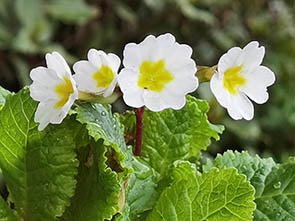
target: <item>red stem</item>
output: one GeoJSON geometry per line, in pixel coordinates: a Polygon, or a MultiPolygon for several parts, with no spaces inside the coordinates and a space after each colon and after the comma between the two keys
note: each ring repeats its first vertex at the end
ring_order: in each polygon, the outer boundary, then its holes
{"type": "Polygon", "coordinates": [[[141,155],[142,147],[142,135],[143,123],[144,107],[140,107],[142,108],[135,108],[134,110],[136,118],[136,141],[135,150],[134,152],[135,156],[139,156],[141,155]]]}

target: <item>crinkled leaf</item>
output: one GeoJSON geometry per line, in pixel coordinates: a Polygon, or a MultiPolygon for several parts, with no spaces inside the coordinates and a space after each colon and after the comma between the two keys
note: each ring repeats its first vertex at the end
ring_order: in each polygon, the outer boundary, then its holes
{"type": "Polygon", "coordinates": [[[81,148],[79,154],[79,159],[80,163],[78,177],[78,182],[75,194],[72,200],[72,204],[67,210],[64,216],[63,215],[64,220],[72,221],[87,220],[110,220],[114,214],[116,214],[119,210],[119,199],[121,190],[121,186],[118,179],[117,173],[107,166],[107,147],[103,145],[102,139],[95,144],[90,144],[89,147],[81,148]]]}
{"type": "Polygon", "coordinates": [[[204,220],[209,221],[222,220],[231,221],[242,220],[247,221],[252,220],[252,215],[255,208],[254,197],[255,190],[246,179],[246,176],[238,174],[236,169],[232,168],[221,169],[213,168],[207,173],[199,174],[194,165],[186,161],[177,161],[174,163],[173,176],[174,180],[171,185],[164,190],[161,195],[159,200],[149,216],[147,220],[170,220],[190,220],[199,221],[204,220]]]}
{"type": "Polygon", "coordinates": [[[126,201],[124,209],[122,215],[118,216],[117,220],[124,221],[132,221],[138,219],[143,212],[147,211],[152,209],[156,202],[160,194],[156,189],[157,187],[157,177],[154,171],[146,165],[139,159],[133,158],[132,166],[135,172],[131,174],[126,192],[126,201]]]}
{"type": "Polygon", "coordinates": [[[2,109],[5,104],[5,102],[7,95],[11,94],[10,93],[9,91],[5,89],[0,86],[0,111],[2,109]]]}
{"type": "Polygon", "coordinates": [[[76,147],[75,140],[76,135],[80,132],[82,125],[72,119],[67,119],[60,125],[50,125],[42,132],[37,131],[37,125],[34,121],[34,113],[36,109],[37,103],[30,98],[28,87],[13,95],[8,95],[5,106],[0,113],[0,166],[2,170],[5,181],[10,192],[9,200],[13,202],[20,215],[26,220],[53,220],[57,216],[61,216],[66,208],[70,203],[70,199],[74,194],[74,190],[76,183],[75,176],[77,172],[78,163],[75,152],[76,147]]]}
{"type": "Polygon", "coordinates": [[[13,214],[12,209],[9,208],[8,204],[4,201],[2,197],[0,197],[0,220],[3,221],[14,221],[21,220],[19,219],[13,214]]]}
{"type": "Polygon", "coordinates": [[[278,220],[291,221],[295,220],[295,157],[289,159],[289,161],[283,164],[275,166],[267,177],[265,181],[265,186],[263,190],[260,194],[256,196],[256,200],[257,208],[254,215],[254,220],[278,220]]]}
{"type": "Polygon", "coordinates": [[[223,168],[224,167],[230,168],[231,167],[238,169],[239,173],[246,175],[248,179],[255,188],[256,191],[255,194],[257,196],[261,195],[262,192],[265,187],[265,182],[266,178],[269,174],[275,165],[275,163],[272,158],[262,159],[257,155],[253,157],[249,155],[247,151],[240,152],[234,151],[229,150],[222,155],[218,154],[214,161],[208,161],[203,167],[203,171],[209,171],[213,167],[223,168]]]}
{"type": "Polygon", "coordinates": [[[124,134],[122,126],[119,120],[118,115],[112,114],[110,105],[83,103],[76,108],[75,111],[77,115],[77,120],[83,124],[85,124],[89,134],[96,141],[103,138],[104,145],[112,147],[112,160],[111,160],[114,171],[120,172],[120,177],[122,177],[123,181],[128,177],[130,172],[132,172],[131,166],[132,154],[130,149],[127,149],[124,138],[124,134]]]}
{"type": "Polygon", "coordinates": [[[229,151],[222,155],[218,155],[213,162],[209,162],[202,168],[206,171],[213,167],[223,168],[224,167],[234,167],[238,169],[240,173],[242,173],[246,175],[251,183],[256,189],[255,200],[257,207],[254,213],[254,220],[284,220],[288,221],[295,220],[295,162],[294,158],[290,158],[289,161],[283,164],[275,164],[272,158],[262,159],[258,156],[251,157],[246,151],[241,153],[229,151]]]}
{"type": "Polygon", "coordinates": [[[55,18],[67,23],[76,24],[76,23],[81,24],[81,25],[86,23],[91,19],[97,15],[98,13],[97,9],[88,5],[85,1],[81,0],[62,0],[64,1],[56,0],[52,0],[49,2],[47,2],[46,7],[45,7],[48,13],[55,18]]]}
{"type": "MultiPolygon", "coordinates": [[[[176,160],[182,159],[185,160],[195,157],[199,154],[201,150],[205,150],[210,143],[211,136],[217,140],[219,139],[218,133],[220,133],[224,130],[222,126],[216,126],[208,122],[206,113],[208,112],[209,107],[206,101],[201,100],[188,96],[187,99],[187,104],[180,110],[174,110],[170,109],[160,112],[153,112],[146,110],[144,114],[143,127],[142,159],[149,165],[161,174],[165,173],[170,165],[176,160]]],[[[134,137],[135,118],[133,113],[127,112],[125,116],[121,119],[125,126],[127,139],[129,137],[134,137]]]]}
{"type": "Polygon", "coordinates": [[[89,135],[100,145],[95,148],[88,158],[85,165],[85,157],[82,152],[80,161],[84,163],[80,167],[78,179],[78,184],[74,199],[72,204],[64,217],[68,220],[80,220],[84,217],[88,217],[89,220],[98,220],[111,219],[113,215],[121,211],[125,202],[125,183],[132,171],[131,164],[131,150],[126,147],[122,128],[117,115],[113,115],[111,111],[110,105],[82,103],[74,110],[78,121],[86,125],[89,135]],[[89,186],[91,186],[90,190],[85,191],[89,186]],[[90,161],[91,166],[88,165],[90,161]]]}

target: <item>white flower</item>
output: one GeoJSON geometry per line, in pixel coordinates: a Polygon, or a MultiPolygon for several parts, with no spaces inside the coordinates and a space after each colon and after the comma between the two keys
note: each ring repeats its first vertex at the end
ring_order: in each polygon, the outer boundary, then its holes
{"type": "Polygon", "coordinates": [[[99,94],[103,94],[104,97],[108,97],[112,94],[117,83],[117,73],[121,62],[119,57],[111,52],[107,54],[101,50],[97,51],[96,49],[90,49],[88,52],[88,61],[85,60],[76,62],[73,67],[75,74],[73,77],[77,84],[79,90],[81,91],[98,95],[99,94]]]}
{"type": "Polygon", "coordinates": [[[74,102],[78,97],[78,92],[75,83],[72,78],[70,69],[68,65],[62,56],[58,52],[54,52],[51,54],[47,53],[45,58],[46,60],[47,67],[39,67],[35,68],[30,72],[30,76],[33,82],[30,86],[30,96],[35,100],[40,102],[36,111],[35,116],[35,122],[39,122],[40,124],[38,128],[39,130],[43,130],[49,123],[56,124],[60,124],[64,118],[65,118],[74,102]]]}
{"type": "Polygon", "coordinates": [[[213,93],[221,105],[226,108],[229,114],[233,119],[238,120],[243,118],[250,121],[254,115],[254,108],[252,103],[248,98],[259,104],[265,103],[268,99],[267,87],[273,84],[275,80],[275,74],[268,68],[261,65],[265,52],[264,46],[259,47],[258,42],[252,41],[242,49],[238,47],[231,48],[228,52],[221,57],[218,63],[218,72],[213,75],[210,82],[210,86],[213,93]]]}
{"type": "Polygon", "coordinates": [[[157,38],[152,35],[147,36],[141,44],[130,43],[125,46],[123,63],[125,68],[119,74],[118,80],[121,90],[123,93],[123,98],[126,104],[132,107],[138,108],[144,106],[153,111],[160,111],[167,108],[180,109],[185,105],[186,100],[185,95],[197,89],[198,85],[198,80],[195,76],[197,70],[195,62],[191,59],[192,51],[191,47],[187,45],[177,43],[173,35],[169,34],[164,34],[157,37],[157,38]]]}

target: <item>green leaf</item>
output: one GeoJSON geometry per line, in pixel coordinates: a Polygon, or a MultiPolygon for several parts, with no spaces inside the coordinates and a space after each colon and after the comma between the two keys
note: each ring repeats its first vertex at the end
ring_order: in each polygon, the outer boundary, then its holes
{"type": "Polygon", "coordinates": [[[206,10],[201,9],[196,7],[188,1],[186,0],[177,0],[176,3],[180,7],[181,11],[185,17],[189,18],[189,19],[202,22],[208,25],[213,26],[215,23],[216,25],[217,19],[211,13],[206,10]]]}
{"type": "Polygon", "coordinates": [[[123,212],[121,216],[119,216],[117,220],[124,221],[132,221],[139,218],[141,213],[152,209],[159,197],[160,193],[156,190],[157,186],[157,177],[153,169],[144,164],[141,160],[134,157],[132,161],[132,166],[135,172],[131,174],[126,192],[126,201],[125,206],[123,212]]]}
{"type": "MultiPolygon", "coordinates": [[[[48,30],[52,26],[45,20],[44,9],[43,11],[42,1],[38,0],[15,0],[15,13],[17,17],[21,24],[21,26],[18,30],[18,33],[13,37],[12,42],[12,46],[15,50],[26,53],[35,53],[40,51],[40,43],[48,34],[48,30]]],[[[28,80],[30,79],[25,79],[28,80]]]]}
{"type": "Polygon", "coordinates": [[[6,97],[11,93],[9,91],[5,89],[0,86],[0,110],[2,109],[5,104],[6,97]]]}
{"type": "Polygon", "coordinates": [[[99,11],[94,7],[92,7],[85,3],[85,1],[81,0],[62,0],[64,1],[57,0],[53,0],[49,2],[47,2],[45,7],[48,13],[53,17],[66,23],[74,24],[78,23],[78,24],[82,25],[86,23],[97,15],[99,11]]]}
{"type": "Polygon", "coordinates": [[[291,157],[286,163],[273,167],[272,171],[267,177],[265,181],[265,186],[261,194],[257,195],[255,200],[257,205],[257,208],[254,214],[254,220],[279,220],[290,221],[295,220],[295,158],[291,157]]]}
{"type": "Polygon", "coordinates": [[[43,16],[42,3],[42,1],[38,0],[17,0],[15,5],[17,17],[18,17],[20,21],[23,25],[33,27],[38,24],[38,23],[43,16]]]}
{"type": "MultiPolygon", "coordinates": [[[[209,107],[206,101],[201,100],[188,96],[186,106],[178,111],[170,109],[160,112],[153,112],[146,110],[144,114],[143,125],[143,132],[142,159],[159,173],[164,174],[172,163],[176,160],[182,159],[185,160],[195,157],[211,143],[210,138],[212,137],[218,140],[219,138],[218,133],[222,133],[224,127],[212,125],[208,120],[206,114],[208,111],[209,107]]],[[[122,119],[123,124],[125,125],[127,137],[134,137],[135,131],[135,118],[133,112],[127,112],[125,116],[122,119]]]]}
{"type": "Polygon", "coordinates": [[[112,147],[112,154],[114,170],[120,172],[120,176],[123,182],[129,177],[129,175],[132,171],[131,166],[132,154],[130,149],[127,149],[125,142],[123,129],[121,124],[119,120],[119,116],[116,114],[112,114],[110,105],[95,104],[85,103],[81,103],[74,111],[77,115],[77,120],[83,124],[85,124],[89,134],[96,141],[103,138],[104,145],[112,147]]]}
{"type": "Polygon", "coordinates": [[[253,157],[249,155],[247,151],[240,152],[234,151],[229,150],[222,155],[218,154],[214,161],[209,161],[203,166],[203,170],[208,172],[212,167],[222,168],[225,167],[230,168],[234,168],[238,169],[239,173],[246,175],[248,179],[255,188],[256,192],[255,195],[257,196],[261,195],[262,192],[265,187],[265,182],[266,178],[269,174],[275,165],[275,163],[272,158],[262,159],[257,155],[253,157]]]}
{"type": "Polygon", "coordinates": [[[240,173],[245,174],[250,182],[256,188],[255,200],[257,207],[254,213],[254,220],[294,220],[295,218],[295,161],[294,157],[289,159],[289,161],[283,164],[275,164],[272,158],[262,159],[258,156],[251,156],[245,151],[241,153],[229,151],[222,155],[218,155],[213,162],[208,162],[203,168],[206,172],[213,167],[223,168],[224,167],[234,167],[238,169],[240,173]]]}
{"type": "Polygon", "coordinates": [[[118,179],[117,173],[108,166],[107,149],[103,144],[102,140],[100,140],[95,144],[90,144],[89,148],[80,148],[79,159],[80,162],[77,188],[70,207],[68,209],[63,217],[66,220],[72,221],[87,220],[110,220],[114,214],[116,214],[119,210],[119,200],[121,189],[121,185],[118,179]]]}
{"type": "Polygon", "coordinates": [[[238,174],[236,169],[232,168],[221,169],[213,168],[207,173],[200,174],[197,171],[194,164],[192,164],[187,161],[177,161],[174,163],[173,176],[174,179],[172,184],[163,191],[158,202],[148,217],[147,221],[158,220],[167,220],[171,221],[175,220],[192,220],[199,221],[204,220],[209,221],[222,220],[231,221],[242,220],[247,221],[252,220],[252,215],[255,208],[254,197],[255,190],[246,179],[246,176],[238,174]]]}
{"type": "Polygon", "coordinates": [[[13,214],[12,209],[9,208],[8,204],[4,201],[2,197],[0,197],[0,220],[3,221],[16,221],[21,219],[17,219],[17,217],[13,214]]]}
{"type": "Polygon", "coordinates": [[[90,150],[82,148],[81,152],[79,156],[81,164],[79,168],[78,183],[75,195],[72,204],[64,217],[67,220],[80,220],[86,217],[89,220],[99,220],[110,219],[117,213],[121,211],[125,201],[125,190],[126,181],[132,172],[131,163],[132,158],[130,149],[127,149],[124,138],[122,128],[117,115],[112,114],[110,105],[83,103],[76,107],[72,114],[76,114],[76,119],[83,124],[85,124],[89,135],[96,141],[95,147],[90,147],[90,150]]]}
{"type": "Polygon", "coordinates": [[[77,172],[78,163],[75,152],[76,148],[76,137],[81,134],[82,125],[72,119],[68,118],[60,125],[51,125],[41,132],[37,131],[37,124],[33,119],[37,103],[30,98],[28,87],[15,94],[7,96],[6,104],[0,113],[0,166],[2,170],[4,178],[10,193],[9,200],[13,202],[18,213],[26,220],[54,220],[56,216],[61,216],[66,208],[70,203],[70,198],[74,195],[74,191],[76,183],[75,176],[77,172]]]}

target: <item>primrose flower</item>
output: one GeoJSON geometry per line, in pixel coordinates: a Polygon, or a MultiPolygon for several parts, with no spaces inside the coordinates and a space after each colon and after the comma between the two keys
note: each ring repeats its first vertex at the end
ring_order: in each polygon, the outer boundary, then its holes
{"type": "Polygon", "coordinates": [[[107,54],[101,50],[97,51],[96,49],[90,49],[88,52],[88,61],[84,60],[76,62],[73,67],[75,74],[73,77],[77,84],[79,90],[81,91],[98,95],[99,94],[103,94],[104,97],[108,97],[112,94],[117,83],[117,73],[121,62],[119,57],[111,52],[107,54]]]}
{"type": "Polygon", "coordinates": [[[126,45],[123,53],[124,57],[123,61],[124,69],[119,73],[118,81],[121,90],[123,94],[123,98],[126,104],[132,107],[138,108],[144,106],[153,111],[160,111],[167,108],[180,109],[185,105],[186,101],[185,95],[197,89],[198,85],[198,79],[194,76],[197,70],[195,62],[191,59],[192,51],[191,47],[187,45],[177,43],[173,35],[171,34],[164,34],[157,37],[150,35],[145,38],[140,44],[130,43],[126,45]]]}
{"type": "Polygon", "coordinates": [[[60,124],[64,118],[65,118],[74,102],[78,97],[78,92],[75,83],[72,78],[70,69],[68,65],[62,56],[57,52],[47,53],[45,57],[46,61],[47,67],[39,67],[35,68],[30,72],[30,76],[33,82],[30,86],[30,96],[35,100],[40,102],[37,108],[35,115],[35,122],[39,122],[40,124],[38,128],[39,130],[43,130],[49,123],[56,124],[60,124]]]}
{"type": "Polygon", "coordinates": [[[210,84],[211,89],[217,100],[224,108],[226,108],[229,114],[233,119],[238,120],[243,118],[250,121],[254,115],[254,108],[252,103],[248,98],[259,104],[265,103],[268,99],[267,87],[273,84],[275,80],[275,74],[268,68],[261,65],[265,52],[264,46],[259,47],[258,42],[252,41],[242,49],[238,47],[231,48],[228,52],[221,57],[218,63],[218,72],[215,73],[211,79],[210,84]]]}

